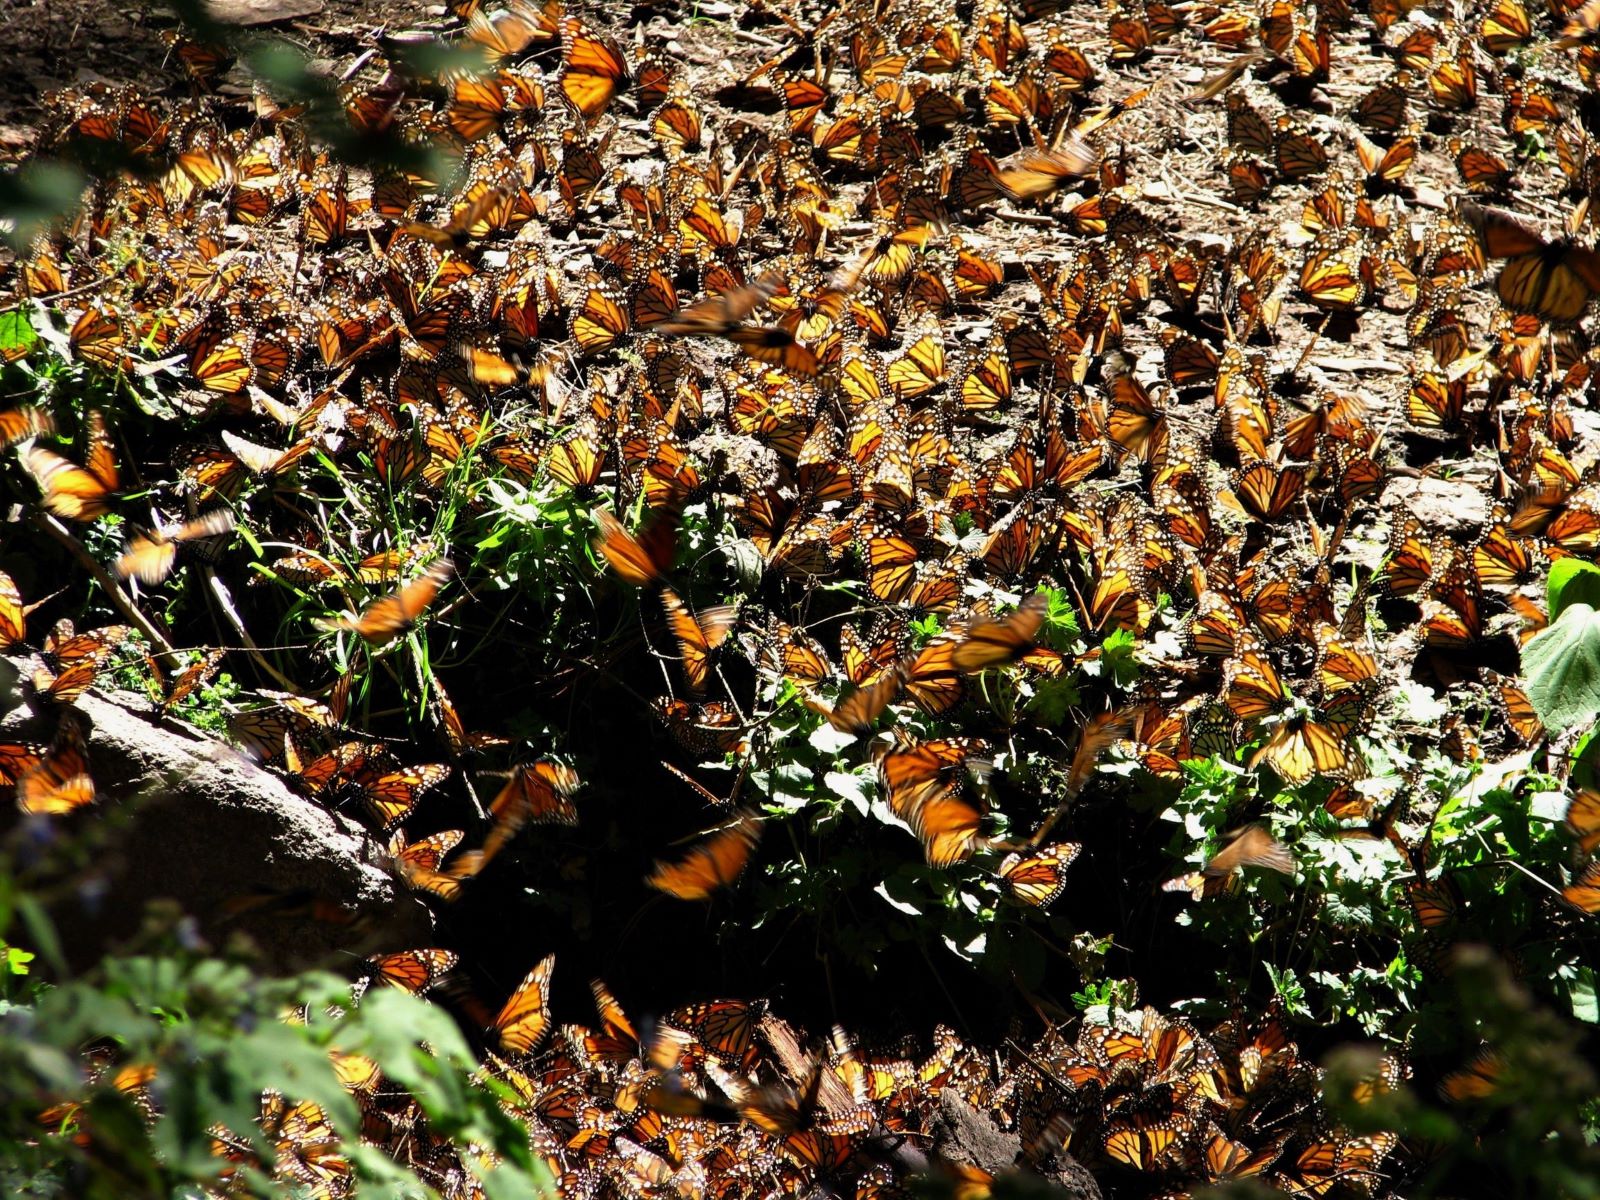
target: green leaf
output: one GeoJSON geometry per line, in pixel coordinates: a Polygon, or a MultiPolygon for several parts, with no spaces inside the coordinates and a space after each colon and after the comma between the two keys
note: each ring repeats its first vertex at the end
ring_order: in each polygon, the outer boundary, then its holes
{"type": "Polygon", "coordinates": [[[1555,732],[1590,722],[1600,710],[1600,612],[1588,603],[1574,602],[1548,627],[1534,636],[1522,649],[1522,666],[1528,682],[1527,693],[1546,728],[1555,732]]]}
{"type": "Polygon", "coordinates": [[[1576,979],[1569,985],[1569,993],[1574,1017],[1591,1024],[1600,1024],[1600,997],[1597,997],[1595,972],[1592,968],[1585,967],[1579,969],[1576,979]]]}
{"type": "Polygon", "coordinates": [[[1552,566],[1547,583],[1548,612],[1551,622],[1556,621],[1569,606],[1580,603],[1600,609],[1600,567],[1575,557],[1559,558],[1552,566]]]}
{"type": "Polygon", "coordinates": [[[39,342],[39,338],[24,312],[20,310],[14,310],[0,314],[0,357],[9,358],[20,357],[28,352],[39,342]]]}

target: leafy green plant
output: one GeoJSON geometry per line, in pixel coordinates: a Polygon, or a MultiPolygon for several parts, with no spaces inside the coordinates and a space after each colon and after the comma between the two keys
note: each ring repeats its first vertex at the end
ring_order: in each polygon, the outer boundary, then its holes
{"type": "MultiPolygon", "coordinates": [[[[538,1195],[549,1179],[529,1150],[526,1131],[505,1115],[454,1024],[443,1011],[396,990],[385,989],[354,1000],[349,982],[320,972],[276,980],[261,976],[248,962],[208,956],[183,944],[181,924],[142,953],[105,959],[91,974],[41,987],[33,997],[0,1012],[0,1118],[13,1133],[0,1150],[0,1176],[9,1194],[97,1197],[177,1194],[186,1188],[221,1186],[226,1173],[238,1172],[253,1194],[288,1194],[288,1183],[273,1183],[269,1169],[285,1151],[263,1124],[263,1093],[316,1104],[339,1139],[336,1153],[367,1196],[426,1196],[425,1182],[358,1139],[361,1114],[335,1069],[335,1056],[359,1055],[376,1063],[386,1079],[417,1098],[433,1129],[464,1144],[482,1145],[490,1154],[462,1159],[494,1197],[538,1195]],[[217,1154],[219,1129],[228,1131],[225,1144],[249,1148],[256,1159],[237,1163],[217,1154]],[[285,1022],[284,1012],[303,1012],[304,1021],[285,1022]]],[[[8,946],[5,960],[14,974],[27,969],[30,953],[8,946]]]]}
{"type": "Polygon", "coordinates": [[[1527,693],[1546,728],[1558,731],[1589,723],[1600,710],[1600,567],[1576,558],[1564,558],[1553,564],[1547,586],[1550,623],[1523,646],[1522,659],[1527,679],[1527,693]]]}

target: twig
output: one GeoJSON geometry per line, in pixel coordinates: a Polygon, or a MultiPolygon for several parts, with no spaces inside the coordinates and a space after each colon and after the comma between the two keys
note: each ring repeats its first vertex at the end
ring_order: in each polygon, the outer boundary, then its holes
{"type": "Polygon", "coordinates": [[[29,303],[37,303],[42,304],[46,301],[53,301],[73,297],[103,287],[107,282],[107,278],[101,277],[89,281],[81,285],[58,292],[37,296],[30,296],[0,309],[0,315],[19,310],[29,303]]]}
{"type": "Polygon", "coordinates": [[[1023,225],[1055,228],[1059,223],[1055,217],[1045,213],[1025,212],[1003,208],[995,209],[993,215],[1002,220],[1010,223],[1023,225]]]}
{"type": "Polygon", "coordinates": [[[172,654],[174,648],[165,631],[155,620],[142,613],[102,564],[97,561],[74,535],[53,516],[39,512],[34,518],[35,524],[66,549],[79,564],[91,574],[123,617],[138,630],[165,655],[172,654]]]}
{"type": "Polygon", "coordinates": [[[301,690],[297,684],[277,670],[265,657],[245,627],[225,583],[210,566],[203,566],[202,570],[212,594],[245,648],[260,668],[286,691],[300,694],[301,690]]]}

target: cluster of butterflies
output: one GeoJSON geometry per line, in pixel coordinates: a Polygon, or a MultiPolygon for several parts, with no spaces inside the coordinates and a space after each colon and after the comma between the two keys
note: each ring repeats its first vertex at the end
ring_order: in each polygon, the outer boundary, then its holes
{"type": "MultiPolygon", "coordinates": [[[[995,1177],[981,1168],[944,1158],[930,1141],[946,1089],[1020,1133],[1026,1164],[1040,1167],[1062,1150],[1097,1168],[1139,1170],[1162,1182],[1165,1195],[1254,1176],[1295,1196],[1321,1196],[1339,1184],[1370,1194],[1396,1141],[1392,1134],[1354,1135],[1331,1121],[1322,1105],[1322,1070],[1303,1059],[1278,1018],[1224,1023],[1208,1036],[1151,1008],[1123,1014],[1111,1025],[1084,1024],[1073,1041],[1054,1029],[1030,1048],[1016,1042],[1006,1055],[985,1055],[941,1027],[931,1056],[865,1050],[840,1028],[812,1047],[762,1004],[728,1000],[693,1003],[637,1028],[602,981],[591,982],[597,1025],[556,1025],[550,1008],[555,956],[539,961],[494,1015],[451,975],[456,959],[443,950],[414,950],[369,960],[369,981],[418,993],[436,989],[479,1022],[493,1045],[485,1067],[566,1197],[692,1195],[740,1197],[789,1193],[818,1185],[865,1200],[906,1196],[905,1176],[920,1173],[985,1195],[995,1177]]],[[[432,1132],[414,1098],[385,1087],[378,1067],[363,1056],[333,1051],[338,1075],[362,1105],[364,1137],[403,1148],[402,1161],[445,1195],[475,1194],[452,1142],[432,1132]]],[[[261,1123],[276,1139],[278,1174],[335,1197],[349,1193],[350,1165],[320,1108],[267,1094],[261,1123]]],[[[1399,1086],[1409,1074],[1400,1059],[1384,1057],[1354,1087],[1363,1104],[1399,1086]]],[[[1491,1069],[1477,1061],[1444,1080],[1443,1091],[1454,1098],[1480,1093],[1491,1069]]],[[[247,1141],[218,1130],[217,1153],[252,1162],[247,1141]]],[[[126,1071],[131,1089],[144,1088],[151,1074],[126,1071]]]]}
{"type": "MultiPolygon", "coordinates": [[[[597,553],[623,582],[657,599],[680,670],[651,711],[693,756],[748,759],[763,722],[720,669],[731,655],[785,681],[837,732],[865,739],[887,807],[942,869],[977,860],[1024,907],[1046,907],[1084,846],[1054,837],[1067,805],[1039,817],[1031,838],[993,837],[988,746],[977,736],[879,733],[898,714],[954,720],[990,671],[1069,676],[1115,634],[1181,633],[1182,657],[1145,663],[1139,688],[1089,689],[1066,799],[1110,752],[1159,776],[1215,752],[1294,785],[1365,774],[1360,741],[1392,675],[1419,657],[1444,683],[1488,684],[1506,743],[1544,736],[1516,680],[1491,678],[1474,658],[1515,622],[1525,637],[1545,621],[1527,590],[1560,557],[1600,548],[1600,496],[1570,410],[1587,404],[1597,362],[1584,318],[1600,289],[1590,207],[1600,159],[1578,115],[1579,94],[1600,88],[1600,43],[1590,9],[1497,0],[1441,16],[1408,1],[1169,5],[1137,2],[1089,18],[1043,3],[850,5],[743,78],[703,85],[559,2],[457,5],[433,76],[378,51],[340,86],[345,119],[357,134],[398,135],[436,153],[438,176],[341,167],[313,142],[307,113],[257,94],[243,120],[215,90],[227,55],[178,40],[194,95],[178,103],[99,83],[57,96],[42,149],[103,147],[133,164],[17,262],[18,292],[47,305],[71,299],[60,348],[105,372],[182,368],[173,455],[142,480],[151,512],[125,499],[114,418],[87,413],[80,429],[30,407],[0,413],[31,499],[52,520],[81,528],[116,512],[138,519],[114,573],[146,590],[210,565],[239,526],[276,554],[263,565],[282,581],[351,612],[323,625],[379,657],[440,605],[474,564],[423,543],[376,551],[357,564],[330,554],[327,533],[306,523],[293,494],[316,472],[333,471],[368,545],[397,547],[390,497],[429,504],[465,479],[556,487],[595,512],[597,553]],[[1400,509],[1383,534],[1379,501],[1410,454],[1495,456],[1490,518],[1471,537],[1443,536],[1400,509]],[[1122,142],[1179,124],[1215,149],[1194,186],[1238,232],[1170,232],[1171,188],[1122,142]],[[764,605],[729,606],[679,557],[680,520],[703,505],[755,553],[764,605]],[[1354,321],[1403,324],[1404,353],[1381,372],[1338,385],[1316,350],[1354,321]],[[860,600],[829,629],[808,628],[773,599],[847,582],[860,600]],[[1230,59],[1188,92],[1154,64],[1159,46],[1203,46],[1230,59]],[[1075,600],[1076,642],[1046,639],[1044,586],[1075,600]],[[1460,186],[1424,204],[1420,165],[1445,144],[1460,186]],[[1572,65],[1575,86],[1532,80],[1517,65],[1526,47],[1572,65]],[[1388,537],[1382,566],[1348,587],[1355,540],[1388,537]],[[1362,37],[1393,71],[1339,88],[1362,37]],[[1523,200],[1558,194],[1565,228],[1551,231],[1523,200]],[[1368,631],[1380,598],[1391,635],[1381,646],[1368,631]]],[[[406,765],[349,726],[348,677],[316,694],[262,693],[267,706],[239,714],[237,738],[324,803],[354,801],[384,839],[397,873],[443,901],[533,824],[576,824],[578,777],[552,761],[511,762],[475,849],[462,830],[406,831],[428,790],[455,776],[455,760],[505,747],[495,732],[469,732],[430,674],[431,710],[453,762],[406,765]]],[[[1382,1140],[1251,1128],[1205,1088],[1244,1095],[1242,1076],[1205,1076],[1191,1048],[1087,1051],[1075,1070],[1082,1084],[1128,1096],[1079,1133],[1117,1162],[1165,1170],[1266,1173],[1320,1196],[1335,1180],[1377,1171],[1382,1140]]],[[[72,703],[127,634],[124,628],[49,634],[34,690],[67,713],[51,745],[3,748],[0,772],[28,811],[63,813],[94,798],[72,703]]],[[[704,1156],[619,1123],[583,1141],[587,1091],[527,1077],[528,1105],[563,1136],[563,1169],[632,1172],[620,1190],[689,1186],[688,1166],[713,1157],[733,1174],[748,1159],[709,1136],[704,1156]]],[[[740,1137],[769,1139],[748,1161],[833,1173],[864,1150],[843,1099],[859,1096],[865,1065],[789,1072],[808,1120],[790,1129],[729,1121],[740,1137]]],[[[736,884],[768,823],[684,776],[723,815],[687,854],[657,864],[649,883],[695,902],[736,884]]],[[[753,1061],[708,1052],[662,1070],[673,1118],[719,1129],[724,1112],[766,1111],[753,1061]]],[[[1293,869],[1286,850],[1255,828],[1175,889],[1207,895],[1244,866],[1293,869]]],[[[450,952],[407,950],[376,973],[419,992],[439,981],[450,952]]],[[[1447,927],[1447,884],[1416,859],[1415,915],[1428,932],[1447,927]]],[[[535,1047],[542,1031],[521,1023],[549,985],[532,975],[495,1028],[535,1047]]],[[[173,707],[221,666],[223,653],[201,652],[163,688],[173,707]]],[[[22,643],[26,610],[14,587],[0,594],[0,634],[22,643]]],[[[1342,787],[1328,811],[1359,823],[1371,806],[1342,787]]],[[[1594,912],[1592,864],[1563,893],[1594,912]]],[[[301,1131],[315,1122],[279,1099],[272,1120],[301,1131]]],[[[606,1056],[633,1037],[602,1010],[606,1056]]],[[[1587,801],[1574,800],[1573,829],[1588,851],[1587,801]]],[[[1481,755],[1474,733],[1457,728],[1453,748],[1481,755]]]]}
{"type": "MultiPolygon", "coordinates": [[[[1381,1168],[1399,1141],[1390,1133],[1357,1135],[1330,1120],[1320,1106],[1323,1071],[1303,1058],[1275,1013],[1257,1021],[1230,1020],[1204,1036],[1189,1022],[1146,1008],[1115,1024],[1083,1024],[1074,1040],[1054,1030],[1020,1060],[1001,1086],[1001,1096],[1015,1111],[1025,1147],[1035,1153],[1062,1144],[1087,1161],[1108,1161],[1170,1181],[1162,1197],[1188,1197],[1192,1192],[1250,1178],[1292,1196],[1318,1197],[1342,1187],[1363,1196],[1382,1188],[1381,1168]]],[[[1355,1085],[1354,1099],[1364,1104],[1400,1085],[1409,1074],[1402,1060],[1385,1055],[1355,1085]]]]}

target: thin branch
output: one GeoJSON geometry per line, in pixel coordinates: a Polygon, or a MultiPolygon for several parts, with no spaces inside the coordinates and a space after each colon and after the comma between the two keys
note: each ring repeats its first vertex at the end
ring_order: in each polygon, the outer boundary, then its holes
{"type": "Polygon", "coordinates": [[[36,513],[34,519],[35,525],[61,545],[96,581],[122,616],[165,655],[172,654],[174,648],[165,630],[155,619],[144,614],[105,567],[95,559],[69,529],[53,516],[45,513],[36,513]]]}
{"type": "Polygon", "coordinates": [[[241,643],[260,668],[286,691],[301,694],[301,689],[297,684],[279,671],[268,661],[246,629],[225,583],[210,566],[203,566],[202,570],[213,598],[240,639],[241,643]]]}

